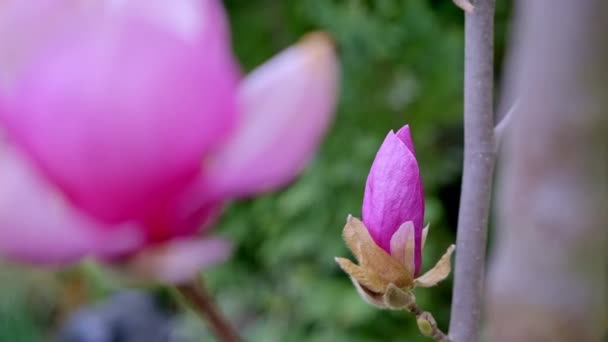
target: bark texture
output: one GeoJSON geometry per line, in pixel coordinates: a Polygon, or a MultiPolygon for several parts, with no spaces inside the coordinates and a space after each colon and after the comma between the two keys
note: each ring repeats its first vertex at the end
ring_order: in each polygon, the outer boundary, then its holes
{"type": "Polygon", "coordinates": [[[516,7],[517,29],[513,40],[516,44],[509,69],[513,73],[507,90],[521,99],[518,112],[506,137],[504,155],[500,162],[499,175],[500,196],[498,200],[499,228],[493,255],[486,303],[488,318],[487,340],[499,342],[514,341],[601,341],[606,338],[608,295],[608,40],[608,0],[573,1],[569,0],[520,0],[516,7]]]}

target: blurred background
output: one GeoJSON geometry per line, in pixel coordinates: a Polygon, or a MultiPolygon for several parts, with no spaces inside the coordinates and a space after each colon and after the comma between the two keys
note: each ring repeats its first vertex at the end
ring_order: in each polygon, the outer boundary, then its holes
{"type": "MultiPolygon", "coordinates": [[[[334,36],[340,51],[343,68],[341,97],[336,120],[316,158],[298,180],[283,191],[230,205],[218,223],[217,232],[232,239],[237,247],[231,260],[204,273],[207,283],[224,311],[247,341],[426,341],[418,333],[414,319],[401,312],[380,311],[369,306],[359,299],[347,276],[341,272],[333,260],[334,256],[350,256],[340,237],[347,214],[360,215],[365,180],[374,155],[388,131],[410,123],[426,192],[426,222],[431,222],[431,233],[424,254],[423,271],[429,268],[455,239],[462,160],[462,139],[463,13],[448,0],[226,0],[225,5],[230,16],[235,52],[244,70],[249,71],[311,30],[326,30],[334,36]]],[[[195,316],[181,309],[167,290],[153,287],[125,292],[93,263],[87,263],[55,274],[4,263],[0,271],[0,341],[206,341],[214,339],[195,316]]],[[[440,327],[448,327],[451,279],[435,288],[416,292],[419,306],[434,313],[440,327]]],[[[498,1],[496,35],[496,74],[499,85],[510,12],[510,1],[498,1]]]]}

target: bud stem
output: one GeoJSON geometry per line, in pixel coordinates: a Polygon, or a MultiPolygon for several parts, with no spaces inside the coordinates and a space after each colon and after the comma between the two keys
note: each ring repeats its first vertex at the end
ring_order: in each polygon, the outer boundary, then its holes
{"type": "Polygon", "coordinates": [[[415,315],[418,323],[419,328],[422,334],[435,340],[439,342],[451,342],[448,336],[440,330],[434,318],[431,313],[422,310],[413,302],[406,310],[410,312],[415,315]]]}
{"type": "Polygon", "coordinates": [[[240,339],[237,334],[233,329],[228,321],[221,312],[215,303],[211,295],[207,290],[202,281],[198,280],[192,280],[191,282],[175,286],[179,293],[189,304],[196,313],[202,318],[206,319],[211,329],[219,341],[224,342],[238,342],[240,339]]]}

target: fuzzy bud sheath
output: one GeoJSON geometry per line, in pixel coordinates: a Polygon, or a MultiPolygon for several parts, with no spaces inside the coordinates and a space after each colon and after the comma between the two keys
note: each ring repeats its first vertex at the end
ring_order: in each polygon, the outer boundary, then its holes
{"type": "MultiPolygon", "coordinates": [[[[371,237],[365,225],[356,218],[349,216],[343,231],[343,238],[359,264],[354,263],[349,259],[337,257],[336,261],[345,272],[349,275],[361,297],[369,303],[380,308],[399,310],[408,309],[416,302],[412,290],[417,287],[431,287],[436,285],[448,276],[451,269],[450,258],[456,246],[451,245],[433,268],[420,277],[415,277],[413,270],[413,252],[414,248],[413,233],[407,239],[401,250],[403,254],[390,255],[378,246],[371,237]]],[[[424,229],[422,245],[424,244],[428,230],[428,226],[424,229]]]]}

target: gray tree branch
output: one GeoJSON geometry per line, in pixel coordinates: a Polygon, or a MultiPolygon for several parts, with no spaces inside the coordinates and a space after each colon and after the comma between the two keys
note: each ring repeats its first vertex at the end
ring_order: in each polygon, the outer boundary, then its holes
{"type": "Polygon", "coordinates": [[[464,121],[465,135],[464,164],[458,226],[453,295],[449,335],[453,342],[472,342],[478,339],[482,301],[488,219],[489,214],[495,157],[493,98],[493,52],[495,0],[478,0],[472,3],[475,8],[473,12],[465,15],[465,61],[464,92],[464,121]]]}

